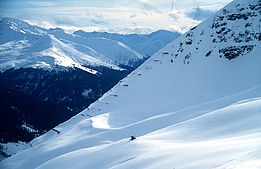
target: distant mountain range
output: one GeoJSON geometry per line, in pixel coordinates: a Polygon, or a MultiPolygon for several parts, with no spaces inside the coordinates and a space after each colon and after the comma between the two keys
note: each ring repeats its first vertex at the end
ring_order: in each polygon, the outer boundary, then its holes
{"type": "Polygon", "coordinates": [[[93,73],[90,67],[107,67],[116,70],[121,70],[120,66],[132,69],[136,68],[140,63],[167,44],[169,43],[179,36],[179,34],[167,31],[159,31],[146,35],[140,35],[136,34],[128,35],[113,34],[104,32],[91,32],[77,31],[72,34],[65,33],[62,29],[58,28],[48,30],[37,26],[33,26],[23,21],[12,18],[3,18],[0,20],[1,28],[0,33],[1,37],[0,42],[0,50],[1,54],[0,67],[3,71],[11,68],[15,68],[17,69],[21,67],[26,68],[43,68],[51,70],[62,67],[65,68],[78,68],[93,73]]]}
{"type": "Polygon", "coordinates": [[[164,30],[160,30],[152,33],[148,35],[138,34],[123,35],[119,34],[103,32],[85,32],[80,30],[73,33],[76,35],[78,35],[82,37],[91,38],[104,38],[113,40],[118,41],[124,44],[125,44],[136,51],[142,54],[146,57],[150,57],[160,49],[175,39],[179,36],[179,33],[175,32],[171,32],[164,30]]]}
{"type": "Polygon", "coordinates": [[[66,120],[90,105],[117,83],[121,79],[128,75],[131,71],[135,69],[155,52],[165,45],[169,43],[179,36],[180,34],[166,31],[160,31],[147,35],[122,35],[100,32],[86,33],[88,32],[78,31],[72,34],[65,33],[62,29],[46,29],[36,26],[31,25],[23,21],[12,18],[0,18],[0,78],[0,103],[1,109],[0,126],[2,142],[15,141],[29,141],[37,135],[41,134],[66,120]],[[148,44],[154,44],[150,50],[148,44]],[[28,127],[32,129],[28,131],[28,127]]]}

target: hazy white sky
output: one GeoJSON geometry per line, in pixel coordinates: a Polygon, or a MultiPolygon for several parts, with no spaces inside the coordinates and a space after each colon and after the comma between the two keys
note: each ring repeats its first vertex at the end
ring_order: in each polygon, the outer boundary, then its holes
{"type": "Polygon", "coordinates": [[[104,31],[126,33],[146,33],[160,29],[175,30],[173,31],[183,32],[197,24],[233,0],[172,0],[146,0],[0,0],[0,17],[13,17],[26,20],[30,22],[47,28],[54,27],[60,27],[69,31],[81,29],[88,31],[104,31]]]}

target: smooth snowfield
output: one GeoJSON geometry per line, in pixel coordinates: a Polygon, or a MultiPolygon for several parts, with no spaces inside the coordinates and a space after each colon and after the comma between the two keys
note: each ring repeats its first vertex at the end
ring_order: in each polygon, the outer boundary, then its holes
{"type": "Polygon", "coordinates": [[[85,148],[65,154],[47,162],[37,169],[54,168],[103,168],[162,168],[184,168],[188,169],[201,168],[244,168],[244,166],[248,168],[261,168],[261,162],[260,152],[261,148],[261,126],[256,126],[261,120],[261,98],[256,100],[230,106],[211,112],[199,117],[165,128],[144,136],[140,137],[136,140],[130,142],[127,138],[104,146],[104,145],[91,148],[85,148]]]}
{"type": "Polygon", "coordinates": [[[105,169],[110,168],[152,168],[159,169],[163,168],[190,169],[247,169],[259,169],[261,165],[261,60],[261,44],[259,39],[255,37],[243,39],[240,43],[233,38],[247,30],[252,31],[258,30],[260,14],[257,10],[246,19],[242,18],[233,20],[225,19],[239,12],[249,14],[250,6],[258,9],[258,3],[261,7],[261,1],[251,0],[245,1],[239,0],[233,2],[225,8],[225,17],[222,10],[214,17],[210,18],[158,52],[127,77],[121,81],[101,98],[79,114],[55,128],[60,134],[50,131],[31,142],[33,147],[1,162],[0,167],[14,169],[23,169],[74,168],[78,169],[89,168],[105,169]],[[221,36],[218,32],[223,29],[219,27],[211,27],[216,21],[216,17],[221,16],[226,21],[225,28],[232,30],[221,36]],[[229,54],[222,54],[221,50],[236,46],[235,52],[241,52],[233,58],[226,58],[229,54]],[[131,135],[137,136],[137,140],[129,141],[131,135]],[[243,45],[251,45],[246,52],[243,45]],[[218,44],[212,39],[223,39],[218,44]],[[248,27],[244,26],[249,22],[253,23],[248,27]]]}
{"type": "Polygon", "coordinates": [[[90,127],[91,119],[87,120],[82,119],[77,125],[67,132],[55,139],[51,139],[45,143],[23,152],[22,154],[31,159],[26,159],[22,156],[17,155],[6,160],[2,163],[2,167],[7,167],[15,166],[21,162],[18,168],[67,168],[74,168],[78,169],[85,168],[160,168],[164,165],[164,168],[183,168],[187,169],[200,168],[208,168],[212,167],[218,169],[235,167],[240,169],[243,166],[253,169],[260,167],[261,133],[261,125],[258,125],[261,119],[261,98],[255,98],[251,100],[245,100],[214,111],[206,112],[203,115],[180,122],[173,122],[169,127],[170,119],[174,120],[178,116],[175,112],[145,120],[143,122],[119,129],[101,130],[90,127]],[[158,126],[160,129],[140,137],[133,141],[129,141],[128,133],[147,133],[152,128],[158,128],[154,126],[158,126]],[[53,155],[53,153],[62,155],[56,156],[37,167],[37,163],[53,155]],[[84,133],[88,127],[89,122],[90,132],[84,133]],[[38,157],[30,156],[31,152],[38,157]],[[166,127],[161,128],[164,122],[166,127]],[[68,149],[75,149],[70,151],[68,149]]]}

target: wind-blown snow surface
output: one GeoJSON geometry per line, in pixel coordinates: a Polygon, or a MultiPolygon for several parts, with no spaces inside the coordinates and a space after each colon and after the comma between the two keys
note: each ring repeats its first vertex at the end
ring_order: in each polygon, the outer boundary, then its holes
{"type": "Polygon", "coordinates": [[[261,60],[260,54],[261,50],[259,24],[261,5],[261,1],[251,0],[236,0],[212,17],[164,48],[149,59],[140,67],[120,82],[110,91],[87,109],[66,122],[56,127],[60,134],[50,131],[31,142],[33,147],[1,162],[0,168],[22,169],[73,168],[77,169],[88,168],[158,168],[195,169],[227,169],[231,168],[240,169],[261,169],[261,70],[260,66],[261,60]],[[138,136],[136,140],[130,141],[128,138],[132,135],[138,136]],[[247,37],[238,35],[248,30],[247,37]],[[231,30],[225,34],[225,30],[231,30]]]}

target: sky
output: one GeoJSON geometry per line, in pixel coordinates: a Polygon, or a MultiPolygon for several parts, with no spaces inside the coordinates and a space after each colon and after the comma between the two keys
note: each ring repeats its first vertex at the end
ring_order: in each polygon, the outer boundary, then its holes
{"type": "Polygon", "coordinates": [[[103,31],[121,33],[147,33],[162,29],[176,31],[182,33],[193,27],[208,17],[212,15],[227,4],[233,0],[0,0],[0,17],[12,17],[24,20],[32,24],[47,28],[52,28],[59,27],[67,31],[83,30],[88,31],[103,31]]]}

